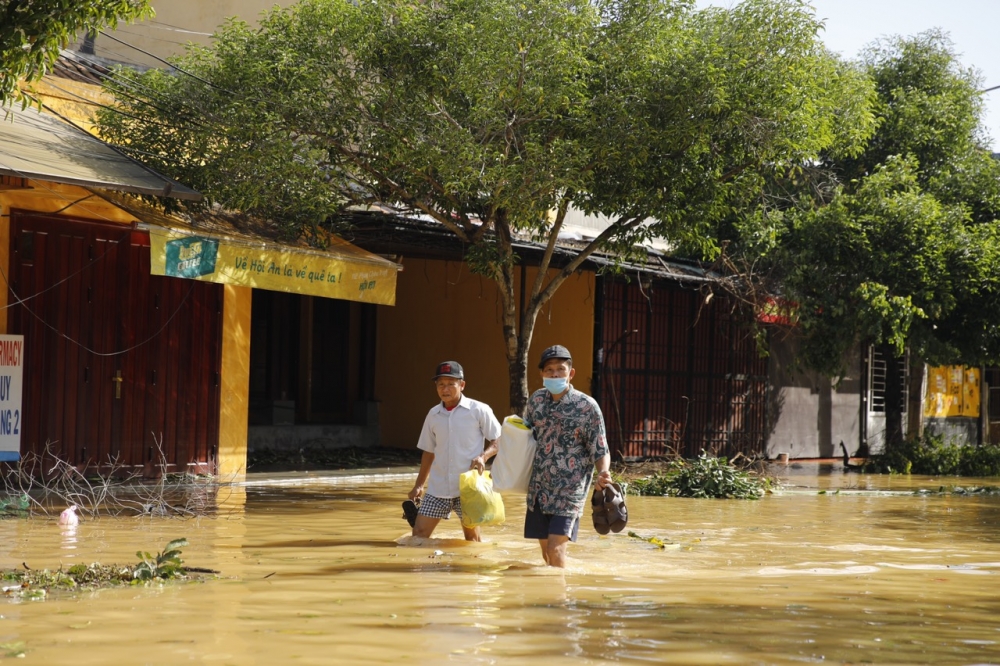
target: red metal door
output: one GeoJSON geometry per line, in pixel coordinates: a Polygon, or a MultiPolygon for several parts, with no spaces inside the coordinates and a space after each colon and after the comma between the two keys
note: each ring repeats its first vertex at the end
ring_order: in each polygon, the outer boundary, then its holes
{"type": "Polygon", "coordinates": [[[24,424],[21,453],[42,453],[47,445],[53,454],[79,467],[121,468],[124,473],[139,466],[154,471],[214,472],[217,451],[222,298],[221,285],[149,275],[148,234],[127,227],[15,212],[12,217],[9,332],[25,335],[24,424]]]}

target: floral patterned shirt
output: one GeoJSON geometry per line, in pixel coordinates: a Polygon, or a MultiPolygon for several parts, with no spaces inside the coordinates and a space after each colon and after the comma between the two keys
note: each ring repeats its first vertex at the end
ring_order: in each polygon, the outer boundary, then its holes
{"type": "Polygon", "coordinates": [[[608,453],[608,449],[604,420],[599,406],[594,399],[571,386],[559,401],[553,400],[549,391],[544,388],[532,393],[525,411],[524,423],[531,427],[537,444],[526,504],[531,511],[537,498],[543,513],[577,518],[583,514],[587,493],[596,462],[608,453]]]}

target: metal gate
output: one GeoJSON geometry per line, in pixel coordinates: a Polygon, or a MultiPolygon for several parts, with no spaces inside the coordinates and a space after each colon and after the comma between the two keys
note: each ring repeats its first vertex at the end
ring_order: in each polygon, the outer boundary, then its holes
{"type": "Polygon", "coordinates": [[[599,346],[595,366],[594,391],[604,413],[613,455],[627,460],[666,456],[696,457],[703,450],[716,455],[763,455],[767,436],[767,359],[759,355],[750,329],[735,315],[732,301],[720,295],[707,300],[700,292],[667,283],[643,284],[602,277],[599,281],[595,340],[599,346]]]}

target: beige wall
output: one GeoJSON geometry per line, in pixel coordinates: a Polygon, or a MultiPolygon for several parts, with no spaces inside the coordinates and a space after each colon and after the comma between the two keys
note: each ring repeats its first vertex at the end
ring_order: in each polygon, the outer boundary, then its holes
{"type": "MultiPolygon", "coordinates": [[[[509,413],[509,382],[502,335],[499,297],[494,283],[483,277],[471,274],[467,265],[460,262],[404,260],[404,270],[398,277],[396,306],[379,308],[378,319],[376,389],[383,446],[407,448],[415,446],[424,417],[437,400],[431,379],[436,364],[445,360],[456,360],[463,365],[466,375],[466,395],[489,404],[500,421],[509,413]]],[[[574,386],[589,393],[592,370],[595,280],[590,272],[571,276],[538,317],[529,356],[529,391],[541,388],[541,381],[535,366],[542,350],[553,343],[565,344],[573,354],[577,373],[574,386]]],[[[528,270],[528,281],[533,280],[536,271],[528,270]]]]}
{"type": "MultiPolygon", "coordinates": [[[[183,53],[185,43],[192,42],[207,45],[211,34],[230,17],[238,17],[254,25],[261,12],[276,6],[287,6],[295,3],[291,0],[153,0],[151,4],[157,14],[153,19],[131,24],[119,24],[118,29],[111,34],[118,39],[163,59],[183,53]]],[[[116,61],[131,62],[159,68],[162,63],[135,50],[99,34],[94,46],[96,55],[116,61]]],[[[78,48],[83,36],[81,35],[74,48],[78,48]]]]}

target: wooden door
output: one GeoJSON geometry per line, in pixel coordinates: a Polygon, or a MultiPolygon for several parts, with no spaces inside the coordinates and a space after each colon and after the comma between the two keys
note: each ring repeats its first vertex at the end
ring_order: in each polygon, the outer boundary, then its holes
{"type": "Polygon", "coordinates": [[[12,215],[9,332],[25,335],[22,452],[42,453],[48,447],[52,454],[82,468],[120,468],[125,472],[140,466],[149,471],[213,472],[217,455],[222,287],[216,284],[150,275],[148,234],[128,227],[16,212],[12,215]]]}

